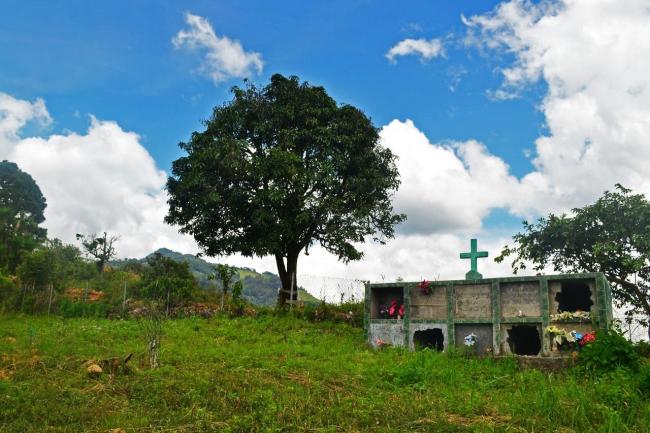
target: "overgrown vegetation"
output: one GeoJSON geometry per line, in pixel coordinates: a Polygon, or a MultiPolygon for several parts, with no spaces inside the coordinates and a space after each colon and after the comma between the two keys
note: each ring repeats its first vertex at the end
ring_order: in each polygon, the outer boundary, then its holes
{"type": "Polygon", "coordinates": [[[647,393],[648,361],[644,360],[638,374],[618,368],[594,377],[579,370],[554,375],[534,370],[520,371],[513,360],[480,359],[428,351],[412,352],[388,348],[377,351],[367,349],[361,329],[327,321],[315,324],[290,316],[267,315],[262,312],[257,317],[166,320],[157,369],[150,369],[148,354],[137,321],[110,321],[103,319],[64,319],[56,317],[0,317],[0,432],[105,432],[115,428],[130,432],[344,432],[647,432],[650,428],[650,406],[647,393]],[[90,376],[84,366],[89,361],[119,358],[134,353],[128,372],[90,376]]]}

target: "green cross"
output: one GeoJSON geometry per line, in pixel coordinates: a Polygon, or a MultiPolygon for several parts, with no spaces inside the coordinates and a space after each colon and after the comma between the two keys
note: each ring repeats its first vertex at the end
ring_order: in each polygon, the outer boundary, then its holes
{"type": "Polygon", "coordinates": [[[471,259],[471,270],[466,273],[466,280],[475,280],[482,279],[482,275],[477,271],[477,259],[480,258],[488,257],[488,251],[477,251],[477,239],[471,239],[471,252],[460,253],[460,259],[471,259]]]}

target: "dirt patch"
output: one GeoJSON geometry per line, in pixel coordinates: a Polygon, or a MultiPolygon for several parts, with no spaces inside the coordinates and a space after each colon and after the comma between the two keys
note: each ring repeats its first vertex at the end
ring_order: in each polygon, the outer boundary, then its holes
{"type": "Polygon", "coordinates": [[[468,417],[455,414],[447,414],[446,419],[450,424],[461,425],[467,427],[471,427],[477,425],[502,426],[511,421],[511,416],[507,415],[500,415],[496,414],[490,415],[480,415],[468,417]]]}

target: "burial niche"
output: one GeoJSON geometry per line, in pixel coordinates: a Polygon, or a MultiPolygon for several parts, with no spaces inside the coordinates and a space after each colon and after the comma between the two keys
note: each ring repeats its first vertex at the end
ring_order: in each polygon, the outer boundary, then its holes
{"type": "Polygon", "coordinates": [[[565,312],[585,311],[589,312],[593,303],[591,299],[591,291],[587,282],[579,280],[568,281],[563,281],[561,284],[561,290],[556,294],[555,299],[558,304],[558,313],[565,312]]]}
{"type": "Polygon", "coordinates": [[[512,353],[519,355],[538,355],[541,349],[541,342],[538,327],[533,325],[516,325],[508,330],[508,342],[512,353]]]}
{"type": "Polygon", "coordinates": [[[439,328],[435,328],[431,329],[427,329],[423,330],[415,331],[413,338],[414,345],[416,349],[423,349],[428,348],[433,349],[437,351],[442,351],[444,347],[444,336],[442,330],[439,328]]]}
{"type": "Polygon", "coordinates": [[[403,287],[373,287],[371,290],[371,319],[393,319],[402,318],[404,314],[404,291],[403,287]]]}

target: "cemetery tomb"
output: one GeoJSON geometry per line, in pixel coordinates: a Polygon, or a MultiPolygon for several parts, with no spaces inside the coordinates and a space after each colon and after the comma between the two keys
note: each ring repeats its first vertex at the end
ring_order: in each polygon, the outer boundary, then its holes
{"type": "Polygon", "coordinates": [[[612,304],[610,287],[604,275],[597,273],[524,276],[510,276],[484,279],[477,269],[477,259],[487,257],[487,252],[478,251],[476,240],[472,240],[470,252],[461,254],[461,258],[469,259],[471,266],[464,279],[440,281],[421,281],[366,284],[365,328],[368,342],[374,347],[389,345],[421,349],[444,350],[450,347],[465,347],[479,355],[558,356],[575,344],[575,339],[598,329],[609,329],[612,322],[612,304]]]}

